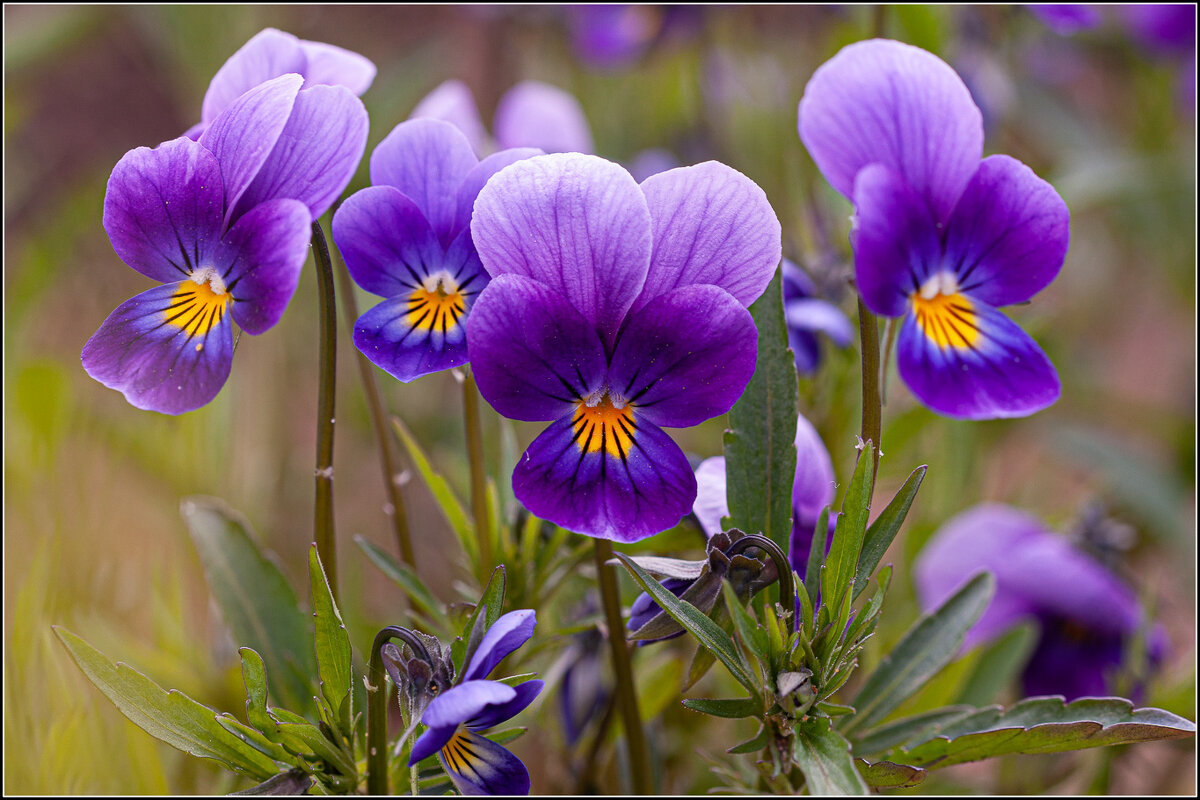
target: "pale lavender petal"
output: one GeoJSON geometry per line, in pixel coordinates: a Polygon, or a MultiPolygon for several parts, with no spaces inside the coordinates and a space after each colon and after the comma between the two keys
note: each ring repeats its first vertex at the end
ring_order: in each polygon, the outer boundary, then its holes
{"type": "Polygon", "coordinates": [[[528,770],[520,760],[505,748],[475,733],[464,731],[448,743],[439,753],[439,759],[458,791],[465,795],[522,796],[529,794],[531,784],[528,770]]]}
{"type": "Polygon", "coordinates": [[[442,83],[420,101],[408,119],[429,118],[445,121],[454,125],[467,137],[475,153],[480,154],[487,150],[488,135],[480,117],[473,95],[467,85],[459,80],[449,80],[442,83]]]}
{"type": "Polygon", "coordinates": [[[959,290],[994,306],[1002,306],[1027,301],[1056,277],[1064,261],[1069,241],[1069,210],[1052,186],[1019,161],[1004,155],[993,155],[983,161],[946,224],[945,245],[946,260],[956,273],[959,290]]]}
{"type": "Polygon", "coordinates": [[[708,284],[686,286],[657,297],[630,317],[619,338],[609,369],[609,389],[636,408],[639,417],[665,427],[689,427],[727,412],[741,395],[754,371],[757,354],[757,331],[751,314],[733,297],[722,289],[708,284]]]}
{"type": "Polygon", "coordinates": [[[514,717],[528,706],[540,693],[544,686],[544,681],[535,678],[515,686],[516,697],[509,702],[489,706],[466,723],[471,730],[484,730],[514,717]]]}
{"type": "Polygon", "coordinates": [[[383,297],[406,295],[419,288],[427,276],[443,268],[444,251],[423,213],[411,199],[392,186],[375,186],[355,192],[335,212],[332,225],[332,235],[346,263],[348,271],[357,284],[367,291],[383,297]]]}
{"type": "Polygon", "coordinates": [[[182,136],[152,149],[142,147],[129,151],[115,166],[109,179],[104,204],[103,225],[118,256],[127,264],[148,277],[161,281],[174,281],[187,276],[208,260],[220,237],[223,211],[220,167],[215,156],[202,146],[182,136]]]}
{"type": "Polygon", "coordinates": [[[849,346],[854,337],[855,328],[843,311],[830,303],[815,298],[791,301],[785,305],[785,318],[789,329],[822,332],[841,347],[849,346]]]}
{"type": "Polygon", "coordinates": [[[597,157],[577,154],[555,154],[521,160],[497,173],[477,196],[471,234],[487,271],[494,277],[505,274],[523,275],[542,282],[565,299],[596,327],[607,348],[612,346],[623,319],[645,281],[651,253],[650,215],[642,191],[622,167],[597,157]]]}
{"type": "Polygon", "coordinates": [[[896,172],[927,205],[938,221],[946,219],[982,158],[983,130],[981,115],[962,80],[945,62],[924,50],[894,41],[877,39],[850,44],[818,69],[808,83],[799,107],[799,130],[801,138],[823,175],[842,195],[853,197],[857,173],[869,164],[879,163],[896,172]]]}
{"type": "Polygon", "coordinates": [[[697,496],[692,508],[706,535],[710,537],[723,531],[721,520],[730,515],[727,498],[727,483],[724,456],[716,456],[704,460],[694,471],[697,484],[697,496]]]}
{"type": "Polygon", "coordinates": [[[679,287],[695,284],[710,284],[722,287],[746,307],[761,295],[781,260],[781,226],[762,189],[747,177],[720,162],[710,162],[672,170],[650,177],[641,185],[652,219],[653,252],[645,284],[632,309],[636,312],[654,298],[679,287]]]}
{"type": "Polygon", "coordinates": [[[357,96],[364,94],[370,87],[376,75],[377,70],[373,62],[359,54],[334,45],[321,42],[302,40],[300,44],[307,59],[306,69],[303,73],[306,80],[305,86],[318,85],[343,85],[357,96]]]}
{"type": "Polygon", "coordinates": [[[269,27],[255,35],[226,61],[217,72],[210,83],[202,104],[202,119],[204,124],[209,124],[241,95],[259,85],[277,77],[291,73],[304,75],[308,60],[296,36],[269,27]]]}
{"type": "Polygon", "coordinates": [[[593,152],[593,143],[589,125],[577,99],[566,91],[539,81],[527,80],[515,85],[502,97],[497,107],[493,130],[499,148],[534,147],[549,153],[577,152],[589,154],[593,152]]]}
{"type": "Polygon", "coordinates": [[[296,289],[301,271],[308,254],[311,235],[309,210],[298,200],[282,199],[260,204],[240,219],[222,242],[216,260],[223,268],[222,278],[228,291],[234,298],[232,309],[234,319],[241,328],[251,335],[261,334],[275,325],[280,319],[296,289]]]}
{"type": "Polygon", "coordinates": [[[462,681],[471,681],[484,678],[508,655],[523,645],[532,637],[536,622],[536,612],[531,609],[521,609],[504,614],[488,629],[462,674],[462,681]]]}
{"type": "Polygon", "coordinates": [[[370,159],[370,173],[372,184],[393,186],[407,196],[421,209],[440,241],[446,246],[456,236],[457,194],[461,184],[478,162],[467,139],[461,131],[450,123],[431,119],[414,119],[399,123],[376,148],[370,159]]]}
{"type": "Polygon", "coordinates": [[[831,458],[827,449],[813,425],[801,413],[797,420],[797,430],[794,441],[797,453],[797,459],[793,485],[792,506],[797,515],[805,519],[815,520],[824,508],[833,502],[836,484],[831,458]]]}
{"type": "Polygon", "coordinates": [[[473,212],[475,201],[480,191],[493,176],[507,166],[520,160],[544,154],[541,150],[534,148],[511,148],[491,155],[479,162],[464,178],[457,191],[456,202],[457,207],[454,226],[455,230],[468,230],[473,212]]]}

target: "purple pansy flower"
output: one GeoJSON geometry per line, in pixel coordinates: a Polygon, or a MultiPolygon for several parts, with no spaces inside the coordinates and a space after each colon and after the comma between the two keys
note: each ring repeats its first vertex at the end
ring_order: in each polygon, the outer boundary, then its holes
{"type": "Polygon", "coordinates": [[[267,28],[255,35],[223,64],[211,81],[202,103],[201,121],[185,134],[195,139],[235,100],[247,91],[270,80],[289,73],[299,74],[304,80],[303,88],[319,85],[343,86],[359,97],[370,87],[376,74],[376,67],[371,61],[356,53],[326,43],[301,40],[292,35],[273,28],[267,28]]]}
{"type": "Polygon", "coordinates": [[[816,288],[811,278],[795,263],[785,258],[782,263],[784,307],[789,346],[793,352],[796,369],[800,375],[809,375],[815,372],[820,363],[821,355],[817,333],[824,333],[839,347],[848,347],[854,336],[854,329],[845,314],[833,304],[815,297],[816,288]]]}
{"type": "Polygon", "coordinates": [[[664,10],[652,6],[619,4],[569,6],[565,9],[570,31],[572,44],[577,54],[584,62],[599,68],[614,68],[626,65],[640,57],[655,39],[663,23],[664,10]]]}
{"type": "Polygon", "coordinates": [[[501,660],[528,641],[536,624],[535,611],[520,610],[504,614],[488,629],[463,672],[458,683],[429,702],[421,716],[421,723],[427,728],[413,745],[409,765],[414,765],[436,752],[443,767],[460,793],[475,795],[527,795],[530,790],[530,778],[526,766],[507,749],[478,733],[511,718],[526,708],[540,694],[544,681],[536,679],[512,686],[485,678],[501,660]]]}
{"type": "Polygon", "coordinates": [[[561,153],[522,160],[500,172],[479,192],[470,229],[492,281],[479,297],[468,324],[468,352],[481,393],[498,412],[513,419],[553,422],[527,449],[513,472],[513,491],[532,513],[578,533],[627,542],[641,539],[675,525],[691,508],[697,486],[686,457],[661,428],[691,426],[729,411],[753,373],[757,351],[757,332],[746,306],[763,292],[781,257],[780,225],[761,188],[736,171],[715,161],[661,173],[638,185],[621,166],[593,156],[561,153]]]}
{"type": "Polygon", "coordinates": [[[1056,191],[1021,162],[1001,154],[982,159],[982,118],[963,82],[945,62],[918,48],[889,40],[872,40],[849,45],[815,72],[799,105],[799,134],[826,179],[856,205],[854,244],[857,287],[865,305],[878,315],[904,318],[897,346],[898,372],[919,399],[933,410],[954,418],[981,419],[1026,416],[1055,403],[1061,391],[1057,372],[1039,346],[996,308],[1029,300],[1056,276],[1065,258],[1069,235],[1069,212],[1056,191]]]}
{"type": "Polygon", "coordinates": [[[590,127],[577,99],[565,90],[539,81],[525,80],[515,85],[504,94],[498,104],[493,124],[494,142],[490,141],[469,87],[460,80],[447,80],[419,102],[409,119],[426,118],[439,119],[455,125],[465,134],[475,152],[481,155],[497,150],[524,147],[536,148],[548,153],[568,152],[593,153],[593,142],[590,127]]]}
{"type": "Polygon", "coordinates": [[[83,347],[83,366],[94,379],[123,393],[133,406],[172,414],[190,411],[211,401],[228,378],[233,352],[232,321],[248,334],[261,334],[277,323],[294,292],[307,253],[311,222],[326,211],[351,178],[365,148],[368,120],[361,102],[343,87],[317,86],[301,91],[302,77],[294,74],[273,79],[242,95],[214,120],[197,142],[183,136],[152,149],[142,147],[128,152],[114,168],[106,191],[103,224],[119,257],[136,270],[164,284],[120,305],[83,347]]]}
{"type": "Polygon", "coordinates": [[[430,119],[418,119],[400,123],[377,147],[370,158],[371,187],[353,194],[335,213],[332,232],[352,277],[363,289],[388,299],[363,314],[356,323],[353,336],[356,347],[377,365],[403,382],[467,362],[465,323],[475,299],[490,280],[477,255],[469,227],[475,197],[490,177],[503,167],[541,152],[530,148],[505,150],[478,161],[465,135],[451,123],[430,119]]]}
{"type": "MultiPolygon", "coordinates": [[[[1009,506],[991,504],[974,507],[951,519],[932,537],[914,563],[915,584],[923,609],[934,609],[977,572],[989,569],[996,577],[996,591],[990,605],[966,637],[964,648],[993,638],[1026,618],[1038,621],[1042,633],[1023,675],[1024,690],[1031,695],[1063,694],[1068,701],[1082,696],[1105,696],[1113,693],[1112,675],[1122,663],[1125,645],[1145,623],[1136,594],[1109,570],[1050,531],[1035,517],[1009,506]]],[[[1161,629],[1154,630],[1148,640],[1151,661],[1160,660],[1167,646],[1161,629]]]]}
{"type": "Polygon", "coordinates": [[[1100,24],[1101,18],[1098,9],[1090,5],[1084,4],[1031,4],[1026,7],[1047,26],[1056,33],[1062,35],[1071,35],[1077,32],[1094,28],[1100,24]]]}

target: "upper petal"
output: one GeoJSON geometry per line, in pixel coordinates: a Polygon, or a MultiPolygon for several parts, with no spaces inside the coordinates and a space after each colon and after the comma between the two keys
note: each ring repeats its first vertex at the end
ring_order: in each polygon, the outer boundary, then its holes
{"type": "Polygon", "coordinates": [[[710,284],[722,287],[746,307],[761,295],[781,260],[781,226],[762,189],[747,177],[720,162],[712,161],[693,166],[674,169],[649,177],[641,184],[652,219],[653,252],[645,284],[633,307],[635,311],[656,297],[678,287],[694,284],[710,284]]]}
{"type": "Polygon", "coordinates": [[[549,153],[574,152],[591,154],[593,150],[591,131],[581,106],[574,96],[562,89],[535,80],[526,80],[515,85],[502,97],[497,107],[493,129],[498,146],[502,148],[521,147],[534,147],[549,153]]]}
{"type": "Polygon", "coordinates": [[[637,409],[638,414],[660,426],[688,427],[727,412],[741,395],[754,371],[757,354],[757,331],[749,311],[727,292],[713,285],[690,285],[659,296],[630,317],[616,346],[609,369],[609,387],[637,409]]]}
{"type": "Polygon", "coordinates": [[[183,137],[164,143],[153,149],[142,147],[129,151],[115,166],[109,179],[104,204],[103,225],[118,256],[126,263],[148,277],[161,281],[175,281],[187,276],[209,258],[219,241],[223,208],[221,170],[215,156],[201,145],[183,137]]]}
{"type": "Polygon", "coordinates": [[[260,204],[240,219],[222,242],[221,251],[217,258],[224,268],[223,279],[228,291],[233,295],[232,313],[239,326],[249,334],[260,335],[278,322],[294,293],[308,253],[311,234],[309,210],[298,200],[282,199],[260,204]]]}
{"type": "Polygon", "coordinates": [[[475,201],[480,191],[493,176],[507,166],[520,160],[544,154],[541,150],[534,148],[511,148],[493,154],[483,159],[467,173],[457,191],[456,204],[455,229],[469,231],[475,201]]]}
{"type": "Polygon", "coordinates": [[[470,228],[484,266],[493,277],[509,273],[530,277],[552,288],[595,326],[606,346],[611,346],[627,312],[645,282],[651,251],[650,216],[642,191],[623,167],[596,157],[577,154],[553,154],[521,160],[497,173],[479,193],[470,228]]]}
{"type": "Polygon", "coordinates": [[[1069,244],[1069,212],[1065,203],[1052,186],[1019,161],[1005,155],[994,155],[983,160],[946,224],[945,247],[947,261],[952,262],[960,290],[994,306],[1002,306],[1027,301],[1054,279],[1062,266],[1069,244]]]}
{"type": "Polygon", "coordinates": [[[332,225],[332,235],[355,282],[364,289],[382,297],[391,297],[408,293],[421,286],[424,278],[443,267],[445,253],[422,211],[410,198],[391,186],[373,186],[354,193],[335,212],[332,225]]]}
{"type": "Polygon", "coordinates": [[[490,705],[511,702],[516,696],[516,691],[511,687],[497,681],[485,680],[475,680],[465,673],[462,682],[433,698],[422,714],[421,723],[431,728],[440,728],[461,724],[474,717],[490,705]]]}
{"type": "Polygon", "coordinates": [[[524,644],[532,637],[536,622],[536,612],[531,609],[523,609],[504,614],[488,629],[461,676],[463,681],[471,681],[484,678],[509,654],[524,644]]]}
{"type": "Polygon", "coordinates": [[[945,220],[977,167],[983,151],[982,117],[962,79],[945,62],[924,50],[894,41],[877,39],[850,44],[818,69],[808,83],[799,107],[799,135],[823,175],[841,193],[851,198],[857,173],[868,164],[879,163],[897,172],[927,204],[938,221],[945,220]]]}
{"type": "Polygon", "coordinates": [[[443,82],[421,100],[409,116],[409,119],[426,118],[438,119],[455,125],[467,138],[476,154],[482,154],[487,149],[488,135],[480,117],[473,95],[467,85],[461,81],[456,79],[443,82]]]}
{"type": "Polygon", "coordinates": [[[467,721],[467,726],[472,730],[484,730],[512,718],[525,709],[540,693],[544,686],[544,681],[537,679],[524,682],[513,687],[516,692],[514,699],[508,702],[489,706],[473,718],[467,721]]]}
{"type": "Polygon", "coordinates": [[[305,86],[318,85],[343,85],[357,96],[364,94],[372,84],[377,72],[376,67],[373,62],[360,54],[331,44],[321,42],[302,40],[300,44],[307,59],[306,69],[303,73],[306,80],[305,86]]]}
{"type": "Polygon", "coordinates": [[[274,78],[291,73],[304,75],[307,62],[307,58],[297,37],[273,28],[266,28],[251,38],[222,65],[211,81],[202,104],[202,119],[204,123],[210,123],[244,93],[257,86],[274,78]]]}

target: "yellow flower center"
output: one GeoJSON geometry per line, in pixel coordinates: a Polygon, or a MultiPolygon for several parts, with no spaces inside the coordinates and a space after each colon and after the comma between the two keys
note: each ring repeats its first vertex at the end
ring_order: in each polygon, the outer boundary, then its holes
{"type": "Polygon", "coordinates": [[[405,320],[414,328],[425,330],[439,330],[444,334],[456,327],[465,311],[465,300],[456,281],[445,271],[424,278],[423,285],[412,292],[409,297],[409,308],[405,320]]]}
{"type": "Polygon", "coordinates": [[[919,291],[912,294],[913,312],[917,323],[924,334],[940,348],[972,348],[979,337],[978,316],[970,299],[959,292],[955,278],[950,273],[939,273],[928,280],[919,291]]]}
{"type": "Polygon", "coordinates": [[[206,267],[194,272],[188,280],[183,281],[164,311],[165,322],[185,330],[190,337],[205,335],[222,320],[233,297],[227,292],[223,281],[214,268],[206,267]]]}
{"type": "Polygon", "coordinates": [[[598,401],[593,397],[585,398],[578,403],[573,417],[574,439],[582,453],[604,452],[624,460],[632,448],[636,429],[632,405],[619,401],[616,405],[607,391],[598,401]]]}

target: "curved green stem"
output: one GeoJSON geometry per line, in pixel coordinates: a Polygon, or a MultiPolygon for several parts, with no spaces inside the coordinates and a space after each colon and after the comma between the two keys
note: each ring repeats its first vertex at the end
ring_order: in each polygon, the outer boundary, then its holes
{"type": "Polygon", "coordinates": [[[760,534],[748,534],[731,545],[725,551],[726,556],[731,557],[753,547],[757,547],[765,551],[774,563],[778,574],[777,582],[779,587],[779,603],[787,614],[789,635],[797,631],[795,586],[791,566],[786,556],[778,545],[772,540],[760,534]]]}
{"type": "Polygon", "coordinates": [[[397,626],[387,626],[378,632],[374,640],[368,664],[367,696],[367,788],[369,795],[389,794],[388,776],[387,709],[386,675],[382,661],[382,647],[392,639],[399,639],[409,646],[418,657],[430,663],[430,656],[423,644],[410,630],[397,626]]]}
{"type": "Polygon", "coordinates": [[[315,504],[314,517],[315,541],[335,602],[339,600],[336,544],[333,511],[333,469],[332,465],[334,434],[337,320],[333,273],[328,247],[319,222],[314,220],[312,224],[312,239],[317,270],[320,327],[319,370],[315,504]]]}

